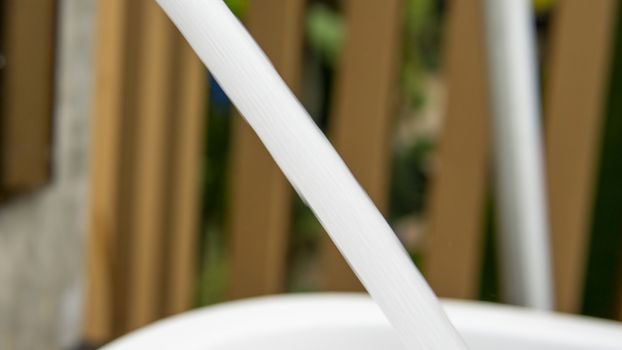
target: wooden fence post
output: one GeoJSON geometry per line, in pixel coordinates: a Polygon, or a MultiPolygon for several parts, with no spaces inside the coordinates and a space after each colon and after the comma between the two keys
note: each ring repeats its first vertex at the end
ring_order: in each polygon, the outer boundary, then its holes
{"type": "Polygon", "coordinates": [[[99,4],[94,131],[92,167],[88,289],[85,337],[95,343],[106,341],[165,316],[189,309],[192,305],[195,265],[195,241],[198,235],[199,177],[201,144],[204,130],[202,126],[204,99],[206,95],[206,70],[156,3],[150,0],[131,1],[101,0],[99,4]]]}
{"type": "Polygon", "coordinates": [[[557,310],[565,312],[579,312],[582,304],[582,294],[588,242],[588,234],[590,229],[599,144],[599,140],[607,93],[608,77],[617,0],[581,1],[561,0],[554,14],[554,28],[549,40],[552,48],[547,70],[545,112],[548,179],[556,297],[557,310]]]}
{"type": "Polygon", "coordinates": [[[50,174],[51,138],[51,120],[53,113],[54,62],[56,23],[56,1],[48,0],[3,1],[0,11],[2,30],[1,47],[2,61],[0,69],[2,81],[0,112],[0,196],[21,191],[29,191],[47,182],[50,174]]]}
{"type": "Polygon", "coordinates": [[[115,302],[118,287],[116,270],[118,247],[124,227],[123,217],[119,203],[127,203],[127,198],[122,190],[123,176],[122,167],[124,151],[124,129],[128,129],[128,120],[125,116],[127,88],[128,53],[125,49],[134,33],[129,32],[130,11],[128,3],[123,0],[99,0],[96,33],[96,64],[93,114],[90,192],[87,285],[84,338],[95,343],[101,343],[110,339],[117,333],[114,326],[116,313],[115,302]]]}
{"type": "MultiPolygon", "coordinates": [[[[274,162],[254,133],[242,118],[236,116],[234,122],[231,206],[231,249],[232,253],[231,282],[229,296],[233,299],[273,293],[282,292],[285,285],[285,277],[287,245],[290,226],[291,199],[291,190],[280,170],[274,162]]],[[[291,88],[297,90],[301,67],[303,19],[305,0],[263,0],[265,1],[250,1],[246,21],[249,30],[291,88]]]]}
{"type": "MultiPolygon", "coordinates": [[[[338,72],[335,102],[330,121],[329,132],[334,145],[354,175],[378,207],[386,214],[390,173],[391,151],[390,142],[397,109],[397,87],[402,45],[401,41],[403,0],[374,1],[368,0],[346,0],[346,22],[347,34],[338,72]]],[[[362,286],[330,239],[325,235],[322,248],[323,289],[340,291],[361,290],[362,286]]]]}
{"type": "Polygon", "coordinates": [[[177,88],[175,106],[172,117],[174,120],[172,124],[173,137],[175,145],[172,155],[172,166],[169,177],[171,182],[170,186],[173,190],[171,201],[171,224],[167,241],[170,245],[168,277],[166,291],[166,314],[173,314],[190,309],[193,301],[197,264],[199,225],[201,182],[202,143],[204,139],[205,101],[207,97],[207,71],[190,46],[180,34],[176,33],[176,51],[179,55],[175,69],[178,75],[174,84],[177,88]]]}
{"type": "Polygon", "coordinates": [[[134,208],[129,245],[130,249],[129,261],[128,296],[128,329],[134,329],[158,319],[161,312],[160,307],[163,294],[163,287],[159,280],[164,268],[163,245],[167,223],[167,164],[167,140],[170,136],[170,115],[172,111],[173,78],[172,74],[174,41],[174,27],[155,2],[151,0],[141,0],[143,15],[140,31],[141,38],[138,48],[140,55],[138,70],[139,78],[137,89],[136,129],[134,153],[135,170],[131,192],[134,208]]]}
{"type": "Polygon", "coordinates": [[[479,289],[483,239],[484,207],[488,174],[489,123],[488,98],[485,64],[482,0],[461,1],[455,0],[450,2],[444,61],[448,92],[447,113],[443,122],[437,168],[431,193],[430,230],[426,239],[425,258],[425,276],[437,294],[444,297],[473,299],[478,297],[479,289]]]}

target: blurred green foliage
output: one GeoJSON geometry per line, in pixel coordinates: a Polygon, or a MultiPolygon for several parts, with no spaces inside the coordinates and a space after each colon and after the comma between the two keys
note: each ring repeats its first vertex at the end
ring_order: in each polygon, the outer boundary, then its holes
{"type": "Polygon", "coordinates": [[[197,303],[202,306],[224,300],[227,285],[226,276],[227,263],[226,258],[226,227],[228,202],[229,176],[229,147],[231,123],[231,108],[226,104],[214,102],[215,86],[212,80],[212,91],[208,111],[209,116],[206,126],[207,141],[204,152],[203,167],[203,198],[202,215],[202,242],[198,248],[201,252],[199,275],[200,281],[197,293],[197,303]]]}
{"type": "Polygon", "coordinates": [[[239,18],[243,18],[246,11],[248,7],[248,0],[225,0],[226,5],[227,5],[232,12],[239,18]]]}
{"type": "Polygon", "coordinates": [[[309,6],[306,16],[305,25],[305,29],[306,39],[309,46],[313,51],[318,53],[327,64],[333,67],[337,64],[343,44],[345,33],[345,25],[343,17],[334,9],[323,3],[318,3],[309,6]]]}
{"type": "Polygon", "coordinates": [[[583,311],[585,314],[598,317],[615,318],[620,316],[620,302],[619,295],[622,288],[620,281],[622,274],[622,188],[620,182],[622,178],[622,24],[622,6],[618,6],[617,20],[609,86],[609,94],[606,106],[604,123],[602,131],[600,160],[595,192],[595,204],[593,208],[592,227],[588,265],[586,271],[586,275],[583,311]]]}
{"type": "Polygon", "coordinates": [[[438,10],[439,2],[436,0],[407,0],[405,4],[406,9],[404,13],[404,44],[402,70],[400,76],[402,91],[409,108],[414,109],[420,108],[424,103],[422,82],[425,74],[430,71],[436,70],[439,66],[440,18],[440,14],[438,10]]]}
{"type": "Polygon", "coordinates": [[[532,0],[533,6],[535,10],[538,14],[548,11],[555,5],[556,1],[557,0],[532,0]]]}
{"type": "MultiPolygon", "coordinates": [[[[400,74],[400,90],[402,95],[401,118],[417,118],[426,104],[424,83],[427,75],[436,73],[440,65],[440,56],[441,14],[439,0],[407,0],[405,4],[403,36],[403,56],[400,74]]],[[[429,154],[434,150],[435,140],[427,135],[422,135],[417,138],[413,137],[412,142],[396,145],[394,152],[390,193],[390,218],[393,222],[404,216],[421,214],[425,204],[425,196],[427,188],[429,154]]]]}
{"type": "Polygon", "coordinates": [[[394,221],[402,217],[419,214],[423,212],[428,185],[428,174],[426,165],[429,161],[428,159],[433,149],[433,140],[427,137],[422,137],[416,141],[395,151],[392,169],[392,175],[390,191],[390,221],[394,221]]]}

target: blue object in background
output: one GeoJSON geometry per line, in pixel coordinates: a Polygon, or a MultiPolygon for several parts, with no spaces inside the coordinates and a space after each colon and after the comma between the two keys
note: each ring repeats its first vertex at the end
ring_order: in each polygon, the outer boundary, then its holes
{"type": "MultiPolygon", "coordinates": [[[[210,95],[210,105],[214,107],[217,111],[222,112],[227,112],[231,109],[231,103],[225,93],[213,77],[209,76],[209,86],[211,94],[210,95]]],[[[228,115],[228,113],[223,114],[228,115]]]]}

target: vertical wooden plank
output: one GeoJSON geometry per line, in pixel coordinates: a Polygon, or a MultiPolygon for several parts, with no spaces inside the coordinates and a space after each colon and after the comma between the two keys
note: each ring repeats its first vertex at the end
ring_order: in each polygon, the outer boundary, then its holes
{"type": "Polygon", "coordinates": [[[205,100],[207,89],[207,70],[180,34],[176,34],[178,61],[175,68],[178,74],[176,78],[176,105],[174,111],[172,128],[175,142],[172,164],[173,174],[170,185],[173,190],[170,209],[172,218],[169,233],[169,247],[166,289],[166,314],[174,314],[191,309],[196,276],[195,271],[199,225],[201,158],[202,144],[204,137],[205,100]]]}
{"type": "MultiPolygon", "coordinates": [[[[350,169],[378,207],[384,212],[387,208],[389,171],[391,158],[390,142],[396,106],[397,81],[401,49],[402,15],[403,4],[401,0],[379,1],[355,1],[351,0],[346,2],[346,22],[347,28],[346,41],[338,73],[335,103],[330,122],[330,134],[336,148],[350,169]]],[[[324,289],[339,291],[361,290],[362,286],[331,241],[325,236],[322,255],[324,289]]]]}
{"type": "Polygon", "coordinates": [[[114,255],[121,227],[122,216],[117,204],[121,202],[122,144],[125,105],[127,57],[126,52],[129,9],[125,0],[99,0],[98,5],[96,46],[95,91],[93,105],[92,148],[91,164],[88,252],[87,287],[84,337],[97,344],[111,339],[115,331],[113,326],[114,310],[114,274],[113,263],[116,259],[114,255]]]}
{"type": "Polygon", "coordinates": [[[483,218],[489,141],[488,128],[489,119],[484,46],[482,8],[481,0],[456,1],[450,1],[447,27],[444,61],[448,93],[448,103],[440,143],[436,173],[431,191],[430,228],[425,247],[425,276],[437,294],[444,297],[463,298],[477,298],[479,290],[481,260],[483,241],[483,218]]]}
{"type": "MultiPolygon", "coordinates": [[[[232,261],[230,298],[240,298],[280,292],[284,289],[284,282],[291,201],[291,190],[283,175],[252,130],[241,118],[237,117],[234,122],[232,195],[231,202],[231,239],[232,261]]],[[[297,90],[300,73],[302,46],[303,15],[305,4],[305,0],[263,0],[265,1],[250,1],[246,21],[249,30],[269,57],[278,71],[292,89],[297,90]]]]}
{"type": "Polygon", "coordinates": [[[565,312],[579,312],[582,300],[582,286],[585,268],[589,228],[591,216],[597,154],[605,101],[613,32],[617,1],[613,0],[580,1],[564,0],[559,2],[555,13],[553,33],[550,40],[552,46],[551,57],[548,63],[548,76],[546,90],[546,151],[548,171],[548,181],[557,310],[565,312]]]}
{"type": "Polygon", "coordinates": [[[127,329],[132,330],[156,320],[162,316],[163,291],[161,282],[165,268],[163,252],[166,226],[169,224],[167,214],[167,166],[167,153],[169,133],[169,120],[172,109],[173,79],[172,71],[175,28],[155,2],[151,0],[140,0],[141,10],[144,16],[141,25],[141,39],[137,46],[140,51],[139,78],[137,94],[136,129],[134,154],[135,170],[133,177],[132,195],[134,208],[129,245],[130,249],[129,261],[127,329]]]}
{"type": "Polygon", "coordinates": [[[195,242],[198,232],[198,218],[200,171],[200,154],[203,131],[203,107],[206,95],[206,70],[185,41],[156,4],[150,0],[131,1],[103,0],[98,4],[96,90],[94,112],[90,226],[87,307],[85,338],[97,345],[167,315],[191,308],[194,282],[195,242]]]}
{"type": "Polygon", "coordinates": [[[0,124],[0,191],[12,192],[30,190],[47,182],[49,176],[51,121],[53,110],[53,87],[56,10],[56,2],[49,0],[12,0],[2,4],[4,8],[2,50],[5,61],[3,69],[2,104],[0,124]]]}

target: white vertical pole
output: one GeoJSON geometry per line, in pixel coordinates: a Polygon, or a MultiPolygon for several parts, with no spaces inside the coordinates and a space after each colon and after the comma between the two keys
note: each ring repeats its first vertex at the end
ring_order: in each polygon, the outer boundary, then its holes
{"type": "Polygon", "coordinates": [[[485,0],[485,14],[488,61],[492,101],[497,203],[498,212],[500,216],[500,245],[503,294],[506,302],[542,309],[553,309],[553,300],[548,226],[544,182],[544,167],[538,92],[535,33],[529,0],[485,0]]]}

